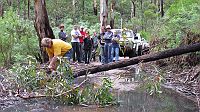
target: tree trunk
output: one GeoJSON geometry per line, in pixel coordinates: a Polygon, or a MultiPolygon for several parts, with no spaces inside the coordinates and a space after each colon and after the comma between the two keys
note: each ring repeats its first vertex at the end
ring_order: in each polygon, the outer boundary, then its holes
{"type": "Polygon", "coordinates": [[[95,73],[109,70],[118,68],[125,67],[131,65],[137,64],[141,62],[148,62],[157,60],[179,55],[192,52],[200,51],[200,43],[197,43],[192,45],[182,46],[177,48],[171,49],[164,51],[156,53],[149,54],[132,58],[127,60],[117,62],[113,62],[108,64],[96,66],[90,68],[86,68],[78,71],[74,71],[74,77],[78,77],[84,75],[88,73],[92,74],[95,73]]]}
{"type": "Polygon", "coordinates": [[[35,11],[35,17],[34,26],[36,30],[37,34],[37,35],[39,38],[39,44],[42,56],[43,56],[43,62],[47,62],[48,61],[48,57],[44,50],[43,50],[41,46],[41,42],[42,38],[46,38],[45,37],[54,39],[55,37],[53,33],[52,28],[50,26],[48,17],[47,13],[45,0],[36,0],[34,1],[35,11]]]}
{"type": "Polygon", "coordinates": [[[3,5],[3,1],[1,1],[0,4],[0,17],[3,17],[3,11],[4,13],[3,5]]]}
{"type": "Polygon", "coordinates": [[[13,5],[12,4],[12,0],[7,0],[8,7],[9,6],[13,5]]]}
{"type": "Polygon", "coordinates": [[[141,18],[142,24],[141,25],[141,29],[146,31],[145,22],[144,15],[143,4],[143,0],[140,0],[141,12],[141,18]]]}
{"type": "Polygon", "coordinates": [[[131,3],[132,4],[131,11],[131,18],[136,17],[136,8],[135,1],[132,0],[131,3]]]}
{"type": "Polygon", "coordinates": [[[28,19],[30,19],[30,0],[28,0],[28,19]]]}
{"type": "Polygon", "coordinates": [[[159,14],[160,12],[160,0],[157,0],[157,3],[158,7],[157,5],[158,9],[159,14]]]}
{"type": "Polygon", "coordinates": [[[114,29],[114,14],[115,4],[115,0],[113,0],[111,1],[111,5],[110,18],[110,23],[111,29],[114,29]]]}
{"type": "Polygon", "coordinates": [[[93,0],[93,9],[94,15],[98,16],[97,15],[98,11],[97,10],[97,1],[95,0],[93,0]]]}
{"type": "Polygon", "coordinates": [[[155,0],[154,0],[154,4],[155,6],[157,1],[155,0]]]}
{"type": "Polygon", "coordinates": [[[76,12],[76,7],[77,1],[76,0],[72,0],[73,8],[73,23],[75,24],[77,22],[76,18],[77,10],[76,12]]]}
{"type": "Polygon", "coordinates": [[[108,0],[100,0],[100,18],[101,28],[103,26],[104,28],[107,24],[108,12],[108,0]]]}
{"type": "Polygon", "coordinates": [[[161,17],[165,16],[164,15],[164,11],[163,6],[164,5],[163,0],[160,0],[160,9],[161,17]]]}
{"type": "Polygon", "coordinates": [[[27,14],[26,9],[26,0],[24,0],[24,7],[23,18],[26,19],[27,19],[26,16],[27,16],[26,12],[27,14]]]}
{"type": "Polygon", "coordinates": [[[17,0],[18,13],[19,17],[20,15],[20,0],[17,0]]]}
{"type": "Polygon", "coordinates": [[[85,0],[83,0],[82,3],[82,8],[83,14],[83,18],[84,20],[85,10],[85,0]]]}

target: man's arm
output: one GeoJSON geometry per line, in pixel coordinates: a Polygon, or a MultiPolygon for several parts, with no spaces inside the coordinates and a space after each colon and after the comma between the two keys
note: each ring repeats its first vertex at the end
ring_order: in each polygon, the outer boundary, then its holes
{"type": "Polygon", "coordinates": [[[53,56],[55,57],[51,58],[50,63],[48,67],[49,68],[52,70],[56,70],[56,68],[57,56],[53,56]]]}
{"type": "Polygon", "coordinates": [[[79,36],[77,35],[72,35],[74,39],[75,38],[79,38],[79,36]]]}
{"type": "Polygon", "coordinates": [[[71,36],[76,39],[77,37],[78,39],[80,35],[76,35],[75,31],[71,31],[71,36]]]}
{"type": "Polygon", "coordinates": [[[48,67],[49,68],[52,70],[56,70],[57,66],[56,65],[57,59],[58,61],[58,56],[61,56],[61,48],[58,46],[54,46],[54,53],[51,60],[50,59],[50,63],[48,67]]]}

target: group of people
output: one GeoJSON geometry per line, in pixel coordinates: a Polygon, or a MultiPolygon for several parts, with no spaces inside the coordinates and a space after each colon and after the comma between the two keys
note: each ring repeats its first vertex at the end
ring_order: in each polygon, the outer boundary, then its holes
{"type": "Polygon", "coordinates": [[[82,25],[79,29],[79,26],[75,25],[74,26],[72,31],[71,32],[71,44],[66,41],[68,37],[64,31],[64,24],[59,25],[60,31],[58,35],[59,39],[42,38],[41,44],[44,48],[45,47],[49,57],[49,63],[50,61],[48,68],[53,69],[51,70],[56,70],[56,62],[59,56],[66,57],[70,60],[72,56],[73,62],[71,63],[76,63],[77,60],[79,64],[80,63],[83,63],[84,60],[85,64],[89,64],[92,57],[93,57],[95,61],[95,55],[92,55],[92,50],[94,54],[98,47],[99,44],[100,46],[100,53],[99,55],[101,64],[105,64],[113,61],[115,55],[115,61],[119,61],[119,42],[120,36],[115,33],[111,32],[111,28],[109,24],[104,28],[103,26],[101,30],[102,31],[98,36],[96,32],[94,32],[91,36],[87,28],[84,28],[82,25]]]}
{"type": "Polygon", "coordinates": [[[72,57],[73,57],[73,61],[74,63],[77,59],[78,61],[78,63],[82,63],[83,60],[86,63],[84,64],[89,64],[91,59],[91,55],[92,51],[98,44],[96,44],[97,42],[95,41],[97,37],[96,38],[96,33],[93,34],[91,38],[91,36],[88,30],[89,29],[87,29],[82,26],[81,26],[79,30],[79,27],[75,25],[73,30],[71,32],[71,42],[73,50],[72,57]]]}
{"type": "Polygon", "coordinates": [[[102,27],[101,30],[102,31],[99,36],[100,50],[100,57],[101,57],[100,59],[101,63],[105,64],[111,62],[115,61],[119,61],[119,54],[120,44],[119,46],[120,35],[116,34],[119,32],[114,32],[114,35],[113,32],[111,30],[111,26],[109,25],[107,25],[106,28],[102,27]]]}

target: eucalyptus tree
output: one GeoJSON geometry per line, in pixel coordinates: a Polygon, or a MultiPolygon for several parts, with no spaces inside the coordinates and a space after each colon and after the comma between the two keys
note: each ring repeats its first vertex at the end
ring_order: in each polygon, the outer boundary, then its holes
{"type": "Polygon", "coordinates": [[[40,49],[43,57],[43,61],[45,62],[48,61],[48,57],[46,53],[43,49],[41,45],[41,41],[43,37],[44,38],[46,37],[54,39],[55,37],[53,33],[52,28],[50,26],[48,17],[46,8],[46,4],[45,0],[34,0],[35,18],[34,24],[37,34],[39,42],[40,49]]]}
{"type": "Polygon", "coordinates": [[[107,25],[108,17],[108,0],[100,0],[100,23],[101,27],[105,27],[107,25]]]}
{"type": "Polygon", "coordinates": [[[114,28],[115,21],[114,23],[115,18],[114,20],[115,12],[114,14],[115,10],[116,0],[111,0],[110,11],[110,24],[111,28],[114,28]]]}
{"type": "Polygon", "coordinates": [[[164,9],[163,6],[164,8],[163,4],[164,6],[164,1],[162,0],[160,0],[160,13],[162,18],[164,15],[164,9]]]}
{"type": "Polygon", "coordinates": [[[131,18],[136,17],[136,2],[135,4],[136,1],[135,0],[131,0],[131,18]]]}
{"type": "Polygon", "coordinates": [[[4,16],[3,15],[4,10],[3,5],[3,1],[0,1],[0,17],[4,16]]]}
{"type": "Polygon", "coordinates": [[[93,0],[93,9],[94,15],[98,16],[97,15],[98,13],[97,6],[97,1],[95,0],[93,0]]]}

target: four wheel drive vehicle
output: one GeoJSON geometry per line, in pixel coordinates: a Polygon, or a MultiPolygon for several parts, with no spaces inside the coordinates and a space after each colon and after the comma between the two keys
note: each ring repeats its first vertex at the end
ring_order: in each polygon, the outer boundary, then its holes
{"type": "Polygon", "coordinates": [[[138,33],[133,33],[133,31],[131,30],[116,29],[112,29],[113,34],[117,34],[116,33],[121,36],[120,37],[119,43],[120,45],[120,51],[119,55],[122,56],[129,56],[129,58],[136,56],[139,56],[146,53],[143,51],[148,51],[149,49],[149,43],[143,38],[140,37],[142,36],[138,33]]]}

